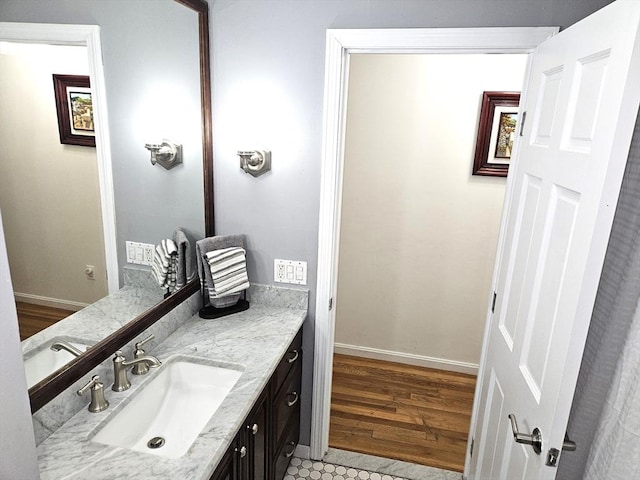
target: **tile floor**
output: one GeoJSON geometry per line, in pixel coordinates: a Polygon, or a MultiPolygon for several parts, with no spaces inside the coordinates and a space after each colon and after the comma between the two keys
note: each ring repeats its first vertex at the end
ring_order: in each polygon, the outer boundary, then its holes
{"type": "Polygon", "coordinates": [[[461,473],[420,465],[337,449],[329,448],[322,461],[314,461],[298,457],[292,458],[284,480],[312,479],[317,480],[462,480],[461,473]]]}
{"type": "Polygon", "coordinates": [[[315,462],[294,457],[283,480],[315,479],[313,480],[406,480],[400,477],[394,477],[390,475],[373,472],[346,467],[323,462],[315,462]]]}

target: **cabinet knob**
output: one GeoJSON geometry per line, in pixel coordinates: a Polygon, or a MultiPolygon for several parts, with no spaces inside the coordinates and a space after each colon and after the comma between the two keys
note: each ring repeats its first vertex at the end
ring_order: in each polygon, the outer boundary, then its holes
{"type": "Polygon", "coordinates": [[[247,449],[246,446],[242,446],[239,450],[237,449],[235,450],[239,452],[240,459],[245,457],[247,453],[247,449]]]}
{"type": "Polygon", "coordinates": [[[297,392],[292,392],[288,394],[288,397],[292,397],[294,399],[290,400],[287,400],[287,406],[290,407],[294,406],[298,401],[299,400],[299,396],[297,392]]]}
{"type": "Polygon", "coordinates": [[[291,351],[288,353],[293,355],[289,358],[287,360],[288,363],[292,363],[296,361],[299,357],[299,353],[297,349],[295,349],[291,351]]]}
{"type": "Polygon", "coordinates": [[[259,429],[259,427],[257,423],[252,424],[254,425],[249,425],[248,424],[247,429],[251,430],[252,434],[255,435],[258,433],[259,429]]]}

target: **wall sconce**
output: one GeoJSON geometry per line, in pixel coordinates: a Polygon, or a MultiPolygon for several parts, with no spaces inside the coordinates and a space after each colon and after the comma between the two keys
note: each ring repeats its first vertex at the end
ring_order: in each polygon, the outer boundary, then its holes
{"type": "Polygon", "coordinates": [[[182,163],[182,145],[170,141],[164,138],[160,144],[145,144],[145,148],[151,152],[151,161],[152,165],[159,164],[163,167],[168,170],[172,168],[178,164],[182,163]]]}
{"type": "Polygon", "coordinates": [[[238,151],[237,153],[240,157],[240,168],[253,176],[257,177],[267,172],[271,169],[271,152],[264,150],[255,150],[253,151],[238,151]]]}

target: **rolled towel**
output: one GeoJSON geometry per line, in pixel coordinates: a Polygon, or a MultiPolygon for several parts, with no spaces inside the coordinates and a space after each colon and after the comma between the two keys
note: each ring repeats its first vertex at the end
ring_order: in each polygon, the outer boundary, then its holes
{"type": "Polygon", "coordinates": [[[210,251],[223,249],[233,247],[239,247],[244,248],[243,235],[227,235],[225,236],[217,236],[205,238],[196,242],[196,252],[197,270],[201,283],[201,289],[204,295],[209,298],[211,305],[218,308],[230,306],[236,304],[240,298],[240,293],[238,293],[220,298],[216,298],[214,294],[213,284],[213,280],[208,262],[204,255],[210,251]]]}
{"type": "Polygon", "coordinates": [[[173,238],[177,248],[176,271],[176,281],[175,288],[180,289],[196,277],[197,272],[193,264],[193,259],[195,255],[195,249],[185,230],[181,228],[177,228],[174,233],[173,238]]]}
{"type": "Polygon", "coordinates": [[[170,239],[164,239],[155,247],[154,256],[152,264],[152,270],[155,278],[159,285],[164,288],[171,288],[175,287],[176,279],[176,274],[177,248],[174,241],[170,239]]]}

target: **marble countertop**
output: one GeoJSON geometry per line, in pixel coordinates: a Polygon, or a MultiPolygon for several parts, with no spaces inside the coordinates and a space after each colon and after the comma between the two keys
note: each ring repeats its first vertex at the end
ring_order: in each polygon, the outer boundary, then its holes
{"type": "Polygon", "coordinates": [[[81,310],[35,334],[21,343],[23,352],[26,358],[40,350],[53,338],[58,340],[98,342],[118,329],[140,314],[159,303],[163,298],[163,292],[159,288],[151,289],[139,286],[126,286],[121,289],[89,305],[81,310]]]}
{"type": "Polygon", "coordinates": [[[121,289],[106,296],[42,330],[21,342],[22,350],[25,360],[34,355],[44,348],[48,348],[53,339],[92,344],[97,343],[123,326],[139,315],[161,302],[164,297],[164,290],[158,287],[148,269],[124,266],[125,285],[121,289]]]}
{"type": "Polygon", "coordinates": [[[153,370],[144,377],[129,375],[132,385],[129,390],[119,393],[111,391],[110,384],[105,384],[105,395],[110,404],[106,412],[90,413],[85,408],[70,419],[37,447],[41,480],[79,479],[110,480],[118,478],[208,480],[284,354],[307,316],[307,291],[297,290],[268,288],[251,295],[251,309],[221,319],[207,320],[195,316],[189,319],[162,343],[148,352],[167,364],[173,356],[189,356],[209,362],[235,365],[244,371],[229,394],[184,456],[178,459],[167,459],[159,456],[101,444],[91,440],[96,433],[134,397],[158,372],[153,370]]]}

